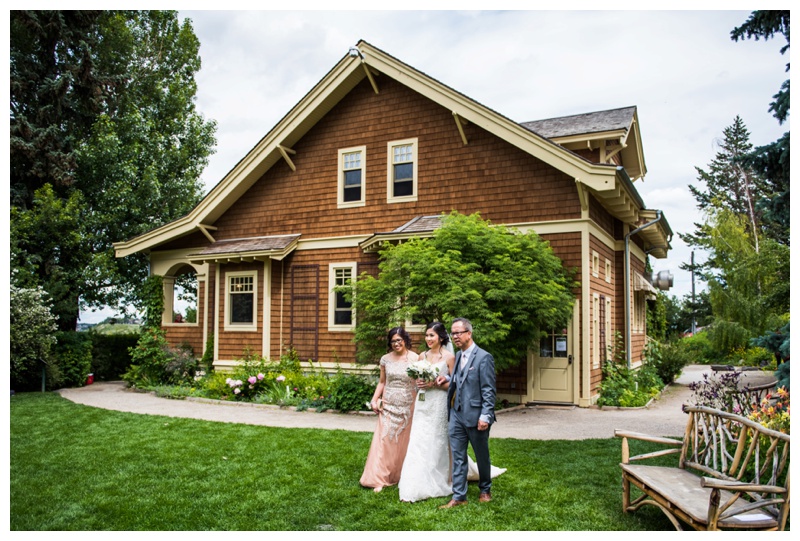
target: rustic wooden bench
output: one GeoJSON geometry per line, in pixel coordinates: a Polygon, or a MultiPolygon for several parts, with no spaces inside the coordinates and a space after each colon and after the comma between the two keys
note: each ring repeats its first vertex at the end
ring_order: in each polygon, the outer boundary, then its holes
{"type": "Polygon", "coordinates": [[[702,406],[683,406],[689,416],[683,441],[621,430],[615,430],[615,436],[622,438],[622,458],[623,512],[633,512],[645,505],[654,505],[663,511],[678,531],[682,522],[697,530],[784,530],[789,513],[789,435],[769,429],[745,417],[702,406]],[[665,445],[670,448],[630,457],[629,440],[641,440],[665,445]],[[669,467],[633,463],[671,454],[680,454],[677,466],[669,467]],[[643,493],[631,502],[631,485],[636,487],[643,493]]]}

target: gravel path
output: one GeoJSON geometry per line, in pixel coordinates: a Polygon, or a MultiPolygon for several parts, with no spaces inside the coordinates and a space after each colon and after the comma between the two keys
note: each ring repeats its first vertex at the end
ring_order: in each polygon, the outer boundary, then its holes
{"type": "MultiPolygon", "coordinates": [[[[545,406],[519,407],[497,413],[497,421],[491,429],[491,437],[544,440],[576,440],[613,437],[616,428],[664,436],[682,436],[687,418],[680,406],[689,401],[691,394],[688,386],[691,382],[702,380],[704,372],[711,373],[710,367],[693,365],[685,367],[680,377],[647,407],[634,409],[545,406]]],[[[127,390],[123,382],[102,382],[79,388],[59,390],[61,395],[73,402],[105,409],[135,413],[279,427],[335,429],[370,432],[375,429],[375,419],[372,413],[351,414],[302,412],[270,406],[196,399],[177,400],[156,397],[152,394],[127,390]]],[[[771,372],[749,371],[743,374],[741,382],[756,385],[775,380],[771,372]]]]}

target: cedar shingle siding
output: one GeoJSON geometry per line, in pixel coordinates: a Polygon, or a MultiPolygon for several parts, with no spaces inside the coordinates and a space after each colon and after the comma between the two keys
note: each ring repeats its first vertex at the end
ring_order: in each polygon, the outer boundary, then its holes
{"type": "MultiPolygon", "coordinates": [[[[329,329],[330,264],[356,264],[355,273],[377,274],[378,255],[366,247],[377,240],[371,235],[429,234],[441,214],[456,210],[463,214],[477,213],[496,224],[527,225],[540,232],[578,283],[573,292],[581,304],[574,320],[571,350],[575,355],[574,403],[589,404],[603,375],[593,361],[593,294],[611,300],[609,328],[598,343],[613,344],[613,332],[625,330],[623,235],[643,221],[639,213],[646,210],[623,166],[623,154],[638,178],[645,173],[635,106],[517,125],[362,42],[368,53],[362,69],[345,58],[253,149],[190,215],[118,246],[118,256],[148,250],[165,275],[180,267],[182,257],[198,269],[198,324],[167,324],[168,340],[174,345],[189,343],[198,357],[203,354],[205,338],[215,334],[215,362],[224,367],[248,352],[277,359],[288,347],[294,347],[302,360],[347,365],[355,359],[352,331],[329,329]],[[415,200],[387,202],[388,144],[415,139],[414,156],[417,171],[415,200]],[[252,326],[235,327],[225,324],[229,273],[255,271],[256,320],[252,326]],[[342,149],[361,149],[363,205],[339,208],[339,154],[342,149]],[[372,71],[380,92],[376,93],[367,78],[353,77],[369,64],[386,69],[372,71]],[[476,120],[463,123],[464,143],[451,107],[463,109],[459,117],[473,113],[476,120]],[[278,145],[289,145],[294,171],[284,158],[273,162],[278,145]],[[617,153],[609,164],[599,164],[601,149],[617,153]],[[598,275],[592,276],[591,257],[596,252],[601,263],[598,275]],[[605,260],[611,261],[612,281],[606,281],[605,260]],[[249,176],[252,170],[264,171],[259,178],[249,176]],[[552,140],[543,140],[528,129],[552,140]],[[317,119],[308,129],[306,121],[317,119]]],[[[532,395],[529,361],[498,375],[498,393],[514,397],[532,395]]],[[[654,244],[637,236],[631,238],[638,255],[630,259],[635,272],[644,272],[643,253],[654,244]]],[[[645,333],[633,334],[631,348],[635,362],[641,355],[645,333]]],[[[417,351],[424,345],[422,332],[411,333],[417,351]]],[[[672,234],[667,223],[659,240],[672,234]]]]}

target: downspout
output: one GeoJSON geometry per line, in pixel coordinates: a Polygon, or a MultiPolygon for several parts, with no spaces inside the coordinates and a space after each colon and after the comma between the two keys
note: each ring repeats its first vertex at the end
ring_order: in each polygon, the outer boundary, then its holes
{"type": "Polygon", "coordinates": [[[661,220],[662,214],[661,210],[656,210],[656,218],[625,235],[625,260],[624,265],[625,277],[625,311],[626,349],[626,354],[627,368],[631,369],[631,287],[630,256],[629,241],[630,237],[655,224],[661,220]]]}

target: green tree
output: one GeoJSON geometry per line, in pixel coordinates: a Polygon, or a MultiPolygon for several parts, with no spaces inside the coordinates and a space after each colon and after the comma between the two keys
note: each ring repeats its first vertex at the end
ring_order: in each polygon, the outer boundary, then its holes
{"type": "Polygon", "coordinates": [[[739,335],[746,331],[751,337],[778,326],[781,314],[785,313],[785,307],[774,304],[775,292],[786,286],[780,274],[781,269],[789,266],[789,247],[765,237],[758,250],[753,237],[748,230],[747,218],[728,209],[709,211],[707,222],[709,234],[699,244],[709,252],[709,258],[705,274],[715,325],[727,325],[729,329],[734,323],[739,335]]]}
{"type": "MultiPolygon", "coordinates": [[[[787,130],[777,141],[757,148],[742,159],[743,166],[756,171],[768,184],[768,194],[759,201],[758,206],[762,213],[770,237],[783,244],[789,245],[790,217],[790,134],[787,130]]],[[[781,34],[787,42],[779,52],[784,55],[790,48],[790,10],[762,10],[752,12],[747,21],[731,32],[731,39],[737,41],[748,38],[769,40],[781,34]]],[[[781,125],[788,119],[790,108],[790,81],[787,77],[768,108],[781,125]]],[[[789,73],[790,65],[787,61],[785,71],[789,73]]],[[[786,278],[788,282],[788,272],[786,278]]]]}
{"type": "Polygon", "coordinates": [[[363,273],[354,286],[353,303],[356,315],[355,340],[358,346],[357,359],[362,362],[373,362],[385,352],[385,334],[388,328],[409,321],[449,321],[455,317],[466,317],[473,322],[475,341],[494,354],[497,370],[516,365],[524,359],[529,347],[536,342],[543,331],[566,326],[571,316],[574,299],[572,279],[547,244],[534,233],[521,233],[511,228],[492,225],[477,214],[467,216],[454,212],[443,217],[443,226],[429,239],[414,239],[395,245],[385,244],[380,253],[380,274],[377,279],[363,273]]]}
{"type": "Polygon", "coordinates": [[[143,280],[148,275],[146,258],[140,255],[116,259],[112,243],[129,238],[184,215],[196,205],[203,191],[199,177],[213,149],[215,124],[204,120],[195,109],[195,74],[200,68],[199,43],[188,20],[181,22],[173,11],[104,11],[100,12],[16,11],[11,14],[11,171],[12,223],[12,262],[23,270],[18,276],[26,286],[41,284],[52,294],[61,329],[74,329],[80,308],[110,305],[123,309],[130,304],[141,305],[143,280]],[[47,222],[47,236],[36,228],[47,222]]]}
{"type": "MultiPolygon", "coordinates": [[[[748,218],[748,228],[751,233],[761,231],[761,215],[756,209],[756,202],[766,195],[766,187],[764,181],[755,173],[741,164],[741,159],[752,151],[753,145],[749,142],[750,134],[740,117],[736,116],[732,125],[723,129],[723,139],[720,143],[720,149],[709,165],[708,171],[697,167],[698,179],[705,185],[700,189],[691,184],[689,188],[695,199],[700,210],[711,208],[727,208],[748,218]]],[[[696,235],[706,235],[702,224],[694,224],[697,229],[696,235]]],[[[688,245],[695,245],[692,235],[682,235],[688,245]]]]}

